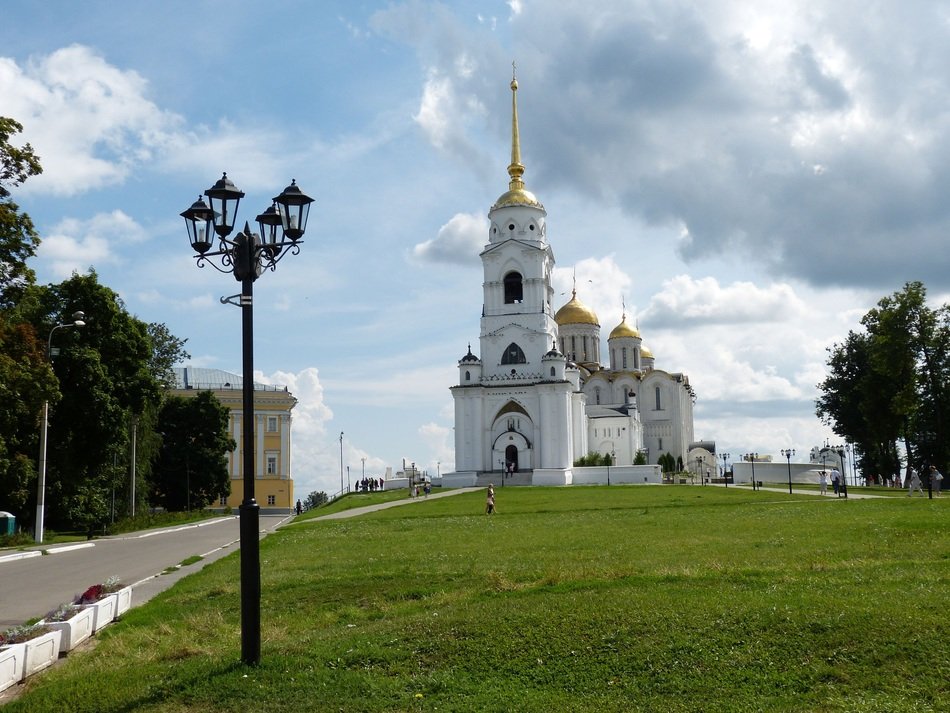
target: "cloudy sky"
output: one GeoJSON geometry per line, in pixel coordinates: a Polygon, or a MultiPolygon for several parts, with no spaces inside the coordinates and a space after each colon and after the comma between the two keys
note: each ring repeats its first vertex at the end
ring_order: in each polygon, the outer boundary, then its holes
{"type": "Polygon", "coordinates": [[[340,431],[344,462],[355,476],[412,461],[433,472],[454,468],[452,386],[458,360],[478,338],[482,273],[478,253],[487,240],[487,210],[508,185],[511,61],[517,61],[524,181],[548,209],[548,235],[557,260],[555,288],[567,301],[575,271],[579,298],[598,313],[604,337],[619,322],[624,302],[662,369],[686,372],[697,394],[695,435],[734,455],[793,447],[801,455],[834,434],[814,417],[816,386],[823,378],[827,347],[841,340],[878,299],[919,278],[940,303],[950,294],[950,104],[950,6],[943,2],[816,0],[679,2],[672,0],[405,2],[230,0],[139,2],[4,0],[0,37],[0,114],[20,120],[46,171],[14,194],[44,237],[33,266],[42,282],[56,282],[92,266],[142,320],[163,322],[186,343],[194,365],[240,372],[240,311],[218,300],[240,290],[233,277],[195,266],[179,214],[225,171],[246,194],[239,219],[251,220],[293,179],[315,199],[303,250],[255,283],[256,366],[265,382],[288,384],[296,396],[294,465],[298,494],[340,488],[340,431]]]}

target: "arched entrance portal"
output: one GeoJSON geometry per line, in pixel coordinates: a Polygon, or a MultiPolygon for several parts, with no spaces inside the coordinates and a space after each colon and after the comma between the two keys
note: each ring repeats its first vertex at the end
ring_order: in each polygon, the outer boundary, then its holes
{"type": "Polygon", "coordinates": [[[506,449],[505,455],[509,470],[513,473],[518,471],[518,448],[514,445],[509,445],[506,449]]]}

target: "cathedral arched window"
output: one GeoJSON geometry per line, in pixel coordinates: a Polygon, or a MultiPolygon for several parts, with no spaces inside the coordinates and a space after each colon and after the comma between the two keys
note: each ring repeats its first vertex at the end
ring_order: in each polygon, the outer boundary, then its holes
{"type": "Polygon", "coordinates": [[[469,371],[466,371],[465,374],[465,381],[469,381],[471,380],[471,376],[469,371]]]}
{"type": "Polygon", "coordinates": [[[521,303],[523,300],[523,279],[521,274],[517,272],[511,272],[505,275],[503,282],[504,284],[504,300],[505,304],[510,304],[521,303]]]}
{"type": "Polygon", "coordinates": [[[655,389],[655,410],[662,410],[661,401],[661,390],[658,385],[655,389]]]}
{"type": "Polygon", "coordinates": [[[601,392],[600,388],[596,388],[595,391],[595,404],[599,405],[601,402],[601,392]]]}
{"type": "Polygon", "coordinates": [[[511,343],[505,350],[503,353],[501,362],[503,365],[508,364],[522,364],[526,363],[526,358],[522,349],[515,343],[511,343]]]}
{"type": "Polygon", "coordinates": [[[552,378],[556,376],[556,372],[555,367],[551,367],[550,370],[550,375],[552,378]]]}
{"type": "Polygon", "coordinates": [[[623,346],[622,351],[622,368],[625,369],[627,368],[627,348],[623,346]]]}

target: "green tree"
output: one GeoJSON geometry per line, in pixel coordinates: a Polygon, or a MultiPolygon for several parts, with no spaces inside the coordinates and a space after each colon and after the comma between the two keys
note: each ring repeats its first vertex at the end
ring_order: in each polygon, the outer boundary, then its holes
{"type": "Polygon", "coordinates": [[[230,493],[227,453],[234,450],[236,443],[228,433],[229,411],[210,391],[203,391],[190,398],[168,397],[159,413],[158,428],[162,436],[162,444],[153,473],[154,501],[169,510],[202,509],[221,497],[230,493]]]}
{"type": "Polygon", "coordinates": [[[5,509],[12,510],[21,522],[29,521],[27,507],[32,498],[37,476],[36,464],[38,445],[39,421],[43,400],[56,401],[60,394],[54,377],[46,360],[44,343],[38,338],[32,326],[24,323],[14,324],[8,322],[4,312],[0,311],[0,501],[5,509]]]}
{"type": "Polygon", "coordinates": [[[83,525],[74,518],[82,509],[72,501],[92,503],[87,489],[98,489],[111,500],[114,478],[103,475],[115,471],[114,463],[129,464],[133,428],[136,434],[136,499],[141,502],[148,488],[151,464],[160,441],[154,433],[157,411],[165,392],[157,371],[164,358],[156,357],[150,326],[128,313],[116,292],[99,283],[94,270],[85,275],[76,274],[60,284],[33,288],[28,294],[30,306],[26,313],[41,335],[79,309],[85,312],[86,327],[56,332],[56,345],[61,352],[52,362],[63,398],[51,411],[47,477],[47,519],[52,527],[83,525]]]}
{"type": "Polygon", "coordinates": [[[316,508],[326,503],[329,499],[327,495],[324,491],[313,491],[307,495],[302,504],[305,510],[316,508]]]}
{"type": "Polygon", "coordinates": [[[866,333],[850,333],[844,343],[830,348],[828,363],[829,375],[819,386],[821,393],[816,402],[816,412],[840,436],[854,443],[863,471],[870,473],[893,473],[900,469],[897,442],[902,441],[907,459],[916,464],[926,461],[945,469],[950,459],[945,407],[950,381],[950,313],[945,305],[935,310],[927,305],[925,288],[921,282],[909,282],[902,291],[881,299],[861,320],[866,333]]]}
{"type": "Polygon", "coordinates": [[[647,458],[646,453],[642,450],[638,450],[634,459],[633,465],[647,465],[647,458]]]}
{"type": "Polygon", "coordinates": [[[190,358],[190,354],[183,348],[188,339],[180,339],[174,336],[164,323],[149,323],[146,328],[151,344],[151,356],[149,364],[149,368],[154,378],[158,380],[165,389],[173,388],[175,384],[173,369],[175,365],[185,362],[190,358]]]}
{"type": "Polygon", "coordinates": [[[10,118],[0,117],[0,309],[8,309],[16,304],[23,290],[35,281],[34,273],[26,265],[28,259],[34,255],[39,239],[29,215],[20,212],[18,205],[10,199],[10,189],[20,185],[28,178],[43,172],[39,162],[29,143],[18,147],[9,142],[12,136],[22,131],[22,125],[10,118]]]}

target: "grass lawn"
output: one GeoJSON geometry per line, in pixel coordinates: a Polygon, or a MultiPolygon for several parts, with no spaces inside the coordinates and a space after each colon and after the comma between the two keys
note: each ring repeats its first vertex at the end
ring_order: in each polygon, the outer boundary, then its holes
{"type": "Polygon", "coordinates": [[[262,540],[262,664],[253,668],[240,664],[238,558],[233,555],[210,565],[101,632],[94,648],[33,679],[24,695],[4,707],[4,713],[27,711],[430,711],[950,711],[950,628],[947,623],[950,564],[950,498],[852,500],[720,488],[614,487],[496,489],[497,516],[484,516],[484,492],[466,493],[352,519],[298,523],[262,540]]]}

